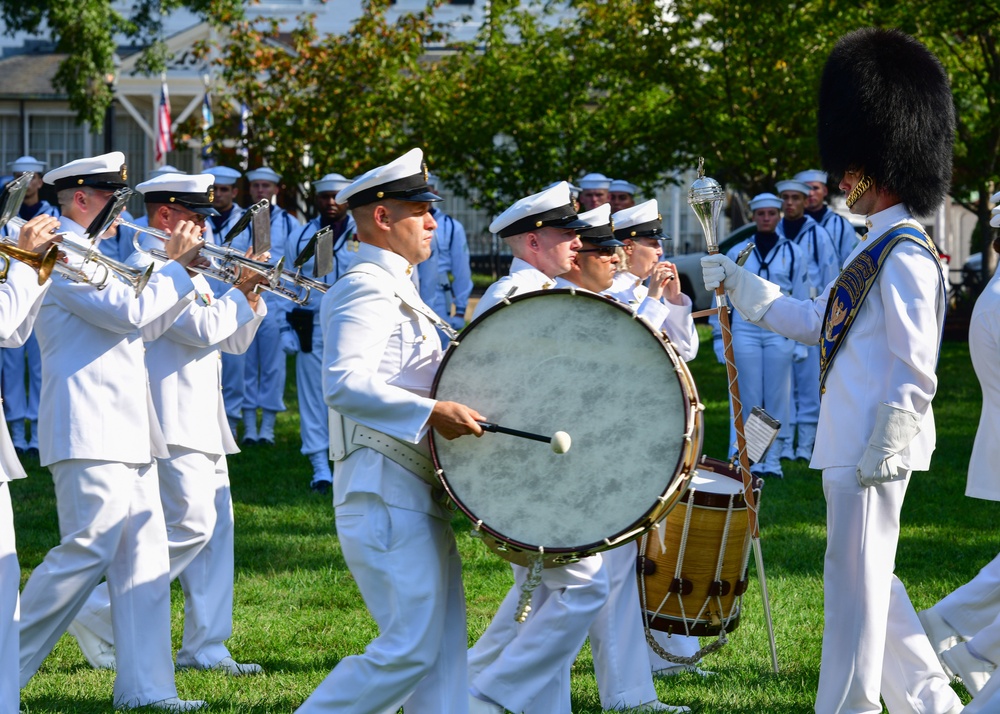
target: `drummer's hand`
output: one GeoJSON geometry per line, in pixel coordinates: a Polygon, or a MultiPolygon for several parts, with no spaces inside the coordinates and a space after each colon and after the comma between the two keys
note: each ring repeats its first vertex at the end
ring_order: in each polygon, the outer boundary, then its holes
{"type": "Polygon", "coordinates": [[[58,219],[47,214],[39,214],[25,223],[18,232],[17,247],[21,249],[33,252],[40,252],[47,248],[53,241],[58,240],[53,234],[59,226],[58,219]]]}
{"type": "Polygon", "coordinates": [[[464,435],[473,434],[478,437],[482,435],[484,429],[476,422],[486,419],[476,411],[460,403],[447,401],[437,401],[428,420],[428,424],[445,439],[451,440],[464,435]]]}

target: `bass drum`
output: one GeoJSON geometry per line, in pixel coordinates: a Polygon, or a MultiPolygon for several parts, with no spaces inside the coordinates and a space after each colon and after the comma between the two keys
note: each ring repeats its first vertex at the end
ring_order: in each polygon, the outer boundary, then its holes
{"type": "Polygon", "coordinates": [[[509,561],[526,565],[542,553],[545,566],[563,564],[632,541],[665,516],[683,494],[702,445],[702,417],[694,382],[667,339],[621,304],[595,294],[566,290],[551,290],[510,298],[474,320],[447,352],[433,386],[432,397],[468,404],[496,424],[548,436],[565,430],[573,441],[567,453],[555,454],[547,444],[489,432],[480,437],[445,440],[431,433],[432,457],[445,490],[492,549],[509,561]]]}

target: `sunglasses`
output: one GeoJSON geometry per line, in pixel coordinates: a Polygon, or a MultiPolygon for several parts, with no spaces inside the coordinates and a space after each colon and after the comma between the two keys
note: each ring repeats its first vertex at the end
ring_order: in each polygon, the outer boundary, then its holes
{"type": "Polygon", "coordinates": [[[598,253],[602,257],[609,257],[615,254],[616,247],[610,246],[608,247],[599,247],[591,249],[580,249],[575,252],[579,253],[598,253]]]}

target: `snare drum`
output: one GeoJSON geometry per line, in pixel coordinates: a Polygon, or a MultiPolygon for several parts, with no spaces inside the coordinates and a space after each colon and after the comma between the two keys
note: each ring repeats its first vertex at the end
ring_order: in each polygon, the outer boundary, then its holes
{"type": "Polygon", "coordinates": [[[431,392],[438,400],[453,400],[473,407],[493,423],[549,436],[557,431],[569,432],[573,444],[566,454],[555,454],[547,444],[491,433],[448,441],[431,434],[432,457],[445,490],[489,546],[507,560],[526,565],[531,554],[543,553],[546,566],[563,564],[630,541],[661,519],[683,494],[702,443],[702,413],[691,374],[665,338],[623,305],[595,294],[569,290],[549,290],[511,298],[474,320],[446,353],[431,392]]]}
{"type": "Polygon", "coordinates": [[[747,587],[748,561],[751,547],[743,485],[739,472],[725,462],[703,456],[683,498],[659,526],[663,534],[655,531],[647,534],[640,540],[638,572],[640,599],[644,620],[649,628],[680,635],[713,636],[736,629],[740,620],[741,598],[747,587]]]}

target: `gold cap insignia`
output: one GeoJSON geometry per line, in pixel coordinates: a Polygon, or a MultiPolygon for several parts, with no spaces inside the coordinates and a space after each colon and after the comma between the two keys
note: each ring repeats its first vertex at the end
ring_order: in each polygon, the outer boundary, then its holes
{"type": "Polygon", "coordinates": [[[120,168],[120,176],[122,181],[127,181],[127,168],[126,164],[123,163],[120,168]]]}
{"type": "Polygon", "coordinates": [[[78,178],[77,183],[78,185],[82,185],[84,183],[84,179],[80,178],[78,178]]]}
{"type": "Polygon", "coordinates": [[[384,197],[384,192],[380,191],[378,193],[377,191],[376,197],[380,199],[384,197]]]}
{"type": "Polygon", "coordinates": [[[207,193],[207,199],[209,203],[215,202],[214,201],[214,186],[210,186],[207,193]]]}
{"type": "Polygon", "coordinates": [[[543,222],[541,221],[536,221],[536,227],[540,228],[541,227],[543,226],[543,222]]]}
{"type": "Polygon", "coordinates": [[[172,196],[169,198],[169,202],[172,203],[174,203],[176,200],[176,198],[172,196]]]}
{"type": "Polygon", "coordinates": [[[423,178],[426,183],[429,179],[429,174],[426,161],[422,163],[422,168],[423,178]]]}

